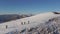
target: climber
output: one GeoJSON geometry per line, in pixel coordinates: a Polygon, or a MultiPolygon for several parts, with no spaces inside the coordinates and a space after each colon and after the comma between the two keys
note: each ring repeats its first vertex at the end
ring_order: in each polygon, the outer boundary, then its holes
{"type": "Polygon", "coordinates": [[[8,27],[8,25],[6,25],[6,30],[8,27]]]}
{"type": "Polygon", "coordinates": [[[29,20],[28,23],[29,25],[29,20]]]}

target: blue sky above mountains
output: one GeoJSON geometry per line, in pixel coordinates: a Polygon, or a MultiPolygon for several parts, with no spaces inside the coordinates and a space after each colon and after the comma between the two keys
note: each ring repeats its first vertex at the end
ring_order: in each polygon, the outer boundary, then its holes
{"type": "Polygon", "coordinates": [[[49,12],[56,11],[60,11],[60,0],[0,0],[0,14],[7,14],[11,13],[22,14],[32,14],[30,13],[37,14],[43,12],[49,12]]]}

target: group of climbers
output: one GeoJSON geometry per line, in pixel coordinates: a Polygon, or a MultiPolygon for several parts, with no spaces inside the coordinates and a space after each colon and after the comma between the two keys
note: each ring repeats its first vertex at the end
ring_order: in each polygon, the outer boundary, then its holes
{"type": "MultiPolygon", "coordinates": [[[[21,22],[22,25],[26,24],[26,23],[27,22],[21,22]]],[[[6,30],[8,27],[8,25],[6,25],[6,30]]],[[[29,24],[29,20],[27,23],[28,25],[29,24]]]]}
{"type": "MultiPolygon", "coordinates": [[[[21,22],[22,26],[23,25],[27,23],[25,22],[21,22]]],[[[29,20],[28,23],[27,24],[29,24],[29,20]]]]}

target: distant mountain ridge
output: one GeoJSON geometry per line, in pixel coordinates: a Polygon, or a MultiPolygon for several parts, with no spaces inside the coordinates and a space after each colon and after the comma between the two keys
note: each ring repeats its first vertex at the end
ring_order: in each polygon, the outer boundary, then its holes
{"type": "Polygon", "coordinates": [[[24,15],[12,14],[8,14],[6,15],[0,15],[0,23],[5,22],[7,22],[13,20],[19,19],[32,16],[33,15],[26,15],[22,14],[24,15]]]}

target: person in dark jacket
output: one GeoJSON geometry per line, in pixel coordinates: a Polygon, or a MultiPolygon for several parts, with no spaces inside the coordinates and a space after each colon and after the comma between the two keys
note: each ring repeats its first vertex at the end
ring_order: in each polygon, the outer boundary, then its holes
{"type": "Polygon", "coordinates": [[[29,25],[29,20],[28,23],[29,25]]]}
{"type": "Polygon", "coordinates": [[[6,30],[8,27],[8,25],[6,25],[6,30]]]}

